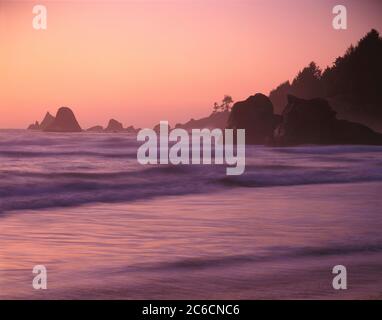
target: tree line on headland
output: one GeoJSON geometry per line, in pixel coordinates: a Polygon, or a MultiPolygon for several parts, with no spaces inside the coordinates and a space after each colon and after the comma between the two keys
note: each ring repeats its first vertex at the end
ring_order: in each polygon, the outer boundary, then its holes
{"type": "Polygon", "coordinates": [[[275,89],[271,91],[269,97],[273,104],[277,114],[281,114],[287,103],[287,95],[293,95],[304,99],[323,98],[327,99],[338,114],[338,116],[349,120],[360,121],[378,130],[382,130],[382,39],[377,30],[373,29],[366,36],[361,39],[355,47],[351,45],[343,56],[339,57],[334,61],[333,66],[327,68],[323,71],[313,62],[299,72],[292,82],[287,81],[281,84],[275,89]]]}

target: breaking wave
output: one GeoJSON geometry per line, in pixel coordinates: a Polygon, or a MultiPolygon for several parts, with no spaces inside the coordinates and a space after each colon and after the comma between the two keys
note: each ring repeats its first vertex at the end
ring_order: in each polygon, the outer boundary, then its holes
{"type": "Polygon", "coordinates": [[[74,206],[97,202],[121,202],[147,199],[154,197],[213,192],[238,187],[266,187],[336,183],[354,183],[372,181],[382,181],[382,147],[368,146],[338,146],[322,147],[308,146],[288,148],[247,147],[246,158],[246,170],[242,176],[226,176],[226,165],[186,165],[176,166],[168,165],[142,166],[136,162],[136,152],[138,145],[133,136],[127,135],[99,134],[75,134],[75,140],[71,134],[33,134],[23,131],[0,131],[0,212],[55,207],[74,206]]]}

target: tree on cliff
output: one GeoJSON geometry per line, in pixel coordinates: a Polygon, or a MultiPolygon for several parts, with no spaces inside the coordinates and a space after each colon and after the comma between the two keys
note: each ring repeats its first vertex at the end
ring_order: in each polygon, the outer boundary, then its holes
{"type": "Polygon", "coordinates": [[[221,104],[217,104],[219,103],[215,102],[213,108],[213,113],[221,112],[225,112],[230,111],[231,108],[234,101],[230,95],[225,95],[221,102],[221,104]]]}
{"type": "Polygon", "coordinates": [[[314,63],[316,62],[311,62],[310,64],[301,71],[300,71],[296,77],[293,81],[291,86],[292,94],[296,95],[302,98],[314,98],[322,96],[323,93],[321,81],[321,69],[314,63]]]}
{"type": "MultiPolygon", "coordinates": [[[[363,104],[362,113],[368,114],[372,117],[382,115],[382,108],[378,107],[382,102],[382,39],[376,30],[372,29],[367,35],[360,40],[356,46],[351,46],[342,57],[338,57],[330,68],[328,66],[322,74],[318,66],[313,62],[301,71],[291,83],[285,82],[270,92],[270,98],[274,106],[277,113],[281,113],[286,104],[286,98],[289,93],[301,98],[312,99],[317,97],[330,98],[343,97],[354,104],[363,104]],[[368,110],[364,105],[369,104],[368,110]]],[[[351,112],[357,111],[349,109],[348,111],[351,112]]]]}
{"type": "Polygon", "coordinates": [[[346,96],[351,96],[360,101],[368,103],[376,103],[378,104],[382,102],[382,39],[376,30],[372,29],[366,36],[361,39],[356,47],[352,46],[347,50],[344,56],[337,58],[332,67],[326,69],[322,76],[322,80],[325,91],[325,96],[330,97],[339,95],[346,96]]]}
{"type": "Polygon", "coordinates": [[[275,113],[281,113],[286,104],[287,100],[287,95],[290,94],[303,98],[309,99],[319,97],[321,97],[323,93],[323,89],[321,81],[321,69],[317,66],[315,62],[311,62],[309,65],[299,72],[292,82],[292,84],[288,81],[283,83],[270,93],[270,98],[275,108],[275,113]]]}

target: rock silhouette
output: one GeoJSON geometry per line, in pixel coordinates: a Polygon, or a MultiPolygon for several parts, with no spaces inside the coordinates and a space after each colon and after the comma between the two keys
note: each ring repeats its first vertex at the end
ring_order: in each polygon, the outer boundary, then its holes
{"type": "Polygon", "coordinates": [[[57,112],[56,116],[53,122],[42,131],[51,132],[81,132],[82,130],[80,126],[77,121],[73,112],[70,108],[66,107],[61,107],[57,112]]]}
{"type": "Polygon", "coordinates": [[[160,124],[159,123],[153,127],[153,129],[158,135],[160,132],[160,124]]]}
{"type": "Polygon", "coordinates": [[[183,124],[176,124],[175,128],[181,128],[186,130],[199,129],[212,129],[216,128],[223,129],[225,128],[229,117],[229,111],[222,111],[224,112],[219,112],[213,113],[209,116],[204,118],[198,119],[197,120],[193,119],[183,124]]]}
{"type": "Polygon", "coordinates": [[[52,116],[48,111],[45,116],[40,125],[40,129],[43,130],[44,130],[48,127],[54,122],[55,118],[56,117],[52,116]]]}
{"type": "Polygon", "coordinates": [[[28,128],[28,130],[43,130],[53,123],[53,122],[55,118],[48,112],[47,112],[44,118],[41,123],[40,125],[38,121],[37,121],[33,124],[31,124],[28,128]]]}
{"type": "Polygon", "coordinates": [[[35,123],[28,126],[28,130],[40,130],[40,126],[38,121],[35,122],[35,123]]]}
{"type": "Polygon", "coordinates": [[[98,125],[91,127],[86,130],[88,132],[103,132],[104,130],[102,126],[98,125]]]}
{"type": "Polygon", "coordinates": [[[104,130],[107,132],[120,132],[124,131],[123,124],[114,119],[110,119],[107,128],[104,130]]]}
{"type": "Polygon", "coordinates": [[[137,129],[133,127],[135,126],[130,126],[128,127],[124,130],[128,133],[133,133],[133,134],[137,133],[140,129],[137,129]]]}
{"type": "Polygon", "coordinates": [[[308,100],[289,95],[287,96],[288,103],[283,112],[281,122],[276,129],[274,135],[274,144],[282,146],[289,146],[305,144],[317,144],[321,145],[342,144],[355,144],[382,145],[382,134],[377,133],[366,126],[361,124],[344,120],[337,120],[336,113],[326,99],[317,98],[308,100]]]}
{"type": "Polygon", "coordinates": [[[233,107],[229,118],[227,127],[231,129],[246,129],[246,144],[264,144],[273,139],[273,132],[280,120],[280,116],[275,115],[273,112],[273,107],[272,103],[268,97],[260,93],[250,96],[247,100],[235,103],[233,107]]]}

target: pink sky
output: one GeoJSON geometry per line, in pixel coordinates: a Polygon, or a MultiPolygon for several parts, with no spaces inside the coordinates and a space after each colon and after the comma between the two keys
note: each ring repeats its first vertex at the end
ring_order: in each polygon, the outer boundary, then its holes
{"type": "Polygon", "coordinates": [[[267,93],[283,81],[293,78],[297,71],[314,59],[322,68],[331,64],[333,60],[372,28],[382,31],[382,1],[282,0],[234,0],[110,1],[14,1],[0,0],[0,128],[23,128],[35,120],[40,120],[47,110],[53,113],[61,106],[69,106],[74,110],[83,129],[98,124],[105,125],[110,118],[116,118],[127,126],[151,127],[160,120],[168,120],[173,124],[208,115],[214,102],[229,94],[237,101],[257,92],[267,93]],[[337,31],[332,28],[332,7],[339,3],[348,6],[348,31],[337,31]],[[32,9],[34,4],[45,4],[48,10],[48,30],[38,32],[32,28],[32,9]]]}

